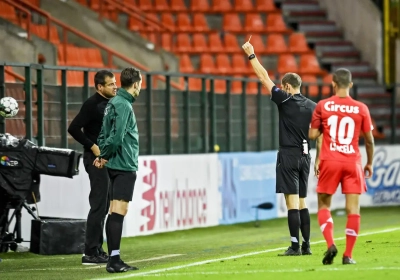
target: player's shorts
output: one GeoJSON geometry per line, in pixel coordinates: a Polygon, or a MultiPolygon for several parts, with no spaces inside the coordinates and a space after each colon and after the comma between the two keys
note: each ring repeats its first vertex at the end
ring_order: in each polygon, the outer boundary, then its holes
{"type": "Polygon", "coordinates": [[[328,160],[321,160],[319,167],[320,174],[319,176],[317,188],[317,193],[334,194],[338,188],[339,182],[341,185],[343,195],[344,194],[361,194],[366,192],[367,188],[364,175],[363,169],[361,163],[351,162],[344,162],[328,160]]]}
{"type": "Polygon", "coordinates": [[[135,171],[122,171],[108,168],[109,175],[111,184],[110,193],[110,199],[115,200],[132,201],[132,200],[136,178],[137,176],[135,171]]]}
{"type": "Polygon", "coordinates": [[[293,194],[299,194],[299,197],[303,198],[307,197],[308,181],[310,169],[310,165],[311,159],[310,155],[303,155],[301,148],[280,148],[277,156],[276,171],[276,193],[293,194]]]}

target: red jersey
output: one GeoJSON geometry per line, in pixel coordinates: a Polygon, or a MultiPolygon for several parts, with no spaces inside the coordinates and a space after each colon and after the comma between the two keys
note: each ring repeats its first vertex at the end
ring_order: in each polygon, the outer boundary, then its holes
{"type": "Polygon", "coordinates": [[[373,128],[369,111],[366,105],[353,99],[349,96],[345,98],[335,96],[319,101],[314,111],[311,124],[311,128],[318,129],[323,133],[323,141],[320,153],[320,160],[327,160],[361,162],[361,155],[359,151],[359,137],[361,131],[365,133],[371,131],[373,128]]]}

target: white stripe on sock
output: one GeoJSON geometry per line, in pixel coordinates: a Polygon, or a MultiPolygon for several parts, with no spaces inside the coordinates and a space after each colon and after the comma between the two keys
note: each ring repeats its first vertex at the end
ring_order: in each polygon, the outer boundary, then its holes
{"type": "Polygon", "coordinates": [[[345,234],[347,235],[354,236],[358,236],[358,234],[354,231],[356,230],[346,228],[345,230],[345,234]]]}
{"type": "Polygon", "coordinates": [[[112,256],[120,255],[120,250],[112,250],[111,255],[112,256]]]}
{"type": "Polygon", "coordinates": [[[298,243],[298,239],[295,237],[291,237],[291,242],[298,243]]]}

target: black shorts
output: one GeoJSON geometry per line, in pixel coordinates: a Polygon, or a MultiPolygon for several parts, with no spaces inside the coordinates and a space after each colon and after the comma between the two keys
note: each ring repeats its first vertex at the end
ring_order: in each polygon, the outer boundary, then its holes
{"type": "Polygon", "coordinates": [[[310,155],[303,155],[300,148],[291,148],[283,149],[281,148],[278,153],[277,157],[276,172],[276,193],[293,194],[299,194],[299,197],[303,198],[307,197],[308,181],[310,169],[310,165],[311,159],[310,155]]]}
{"type": "Polygon", "coordinates": [[[110,194],[110,199],[115,200],[132,201],[132,200],[136,178],[137,176],[135,171],[122,171],[108,168],[108,172],[110,179],[111,183],[110,194]]]}

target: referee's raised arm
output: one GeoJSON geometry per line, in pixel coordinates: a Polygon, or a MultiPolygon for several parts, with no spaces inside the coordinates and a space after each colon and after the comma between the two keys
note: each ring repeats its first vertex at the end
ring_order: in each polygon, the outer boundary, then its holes
{"type": "Polygon", "coordinates": [[[273,81],[270,78],[267,71],[266,70],[261,64],[255,55],[254,48],[250,43],[251,35],[249,39],[242,47],[244,51],[247,55],[250,61],[255,73],[259,79],[262,84],[268,91],[270,94],[272,91],[272,89],[275,85],[273,81]]]}

